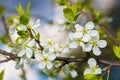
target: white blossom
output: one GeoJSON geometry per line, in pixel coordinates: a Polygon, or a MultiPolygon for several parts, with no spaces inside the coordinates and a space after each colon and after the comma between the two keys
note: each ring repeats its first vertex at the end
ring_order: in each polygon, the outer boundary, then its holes
{"type": "Polygon", "coordinates": [[[104,40],[99,40],[99,35],[94,37],[86,44],[85,45],[83,49],[83,51],[88,52],[92,50],[93,51],[93,55],[94,53],[97,57],[98,56],[101,54],[101,50],[98,48],[105,48],[107,46],[107,42],[104,40]]]}
{"type": "Polygon", "coordinates": [[[75,63],[68,63],[70,64],[66,64],[64,67],[64,72],[71,75],[72,78],[74,78],[78,76],[78,74],[76,70],[74,69],[75,67],[75,63]]]}
{"type": "Polygon", "coordinates": [[[85,27],[82,26],[78,24],[75,25],[76,32],[74,33],[74,37],[77,38],[83,38],[81,39],[85,42],[88,42],[91,38],[92,37],[96,36],[97,34],[98,36],[98,32],[95,30],[91,30],[94,29],[94,23],[93,22],[89,22],[85,24],[85,27]]]}
{"type": "Polygon", "coordinates": [[[39,68],[43,69],[47,67],[47,69],[51,69],[53,66],[53,65],[52,61],[55,60],[56,57],[57,56],[51,53],[48,53],[44,51],[43,52],[39,51],[36,51],[35,54],[35,59],[39,61],[40,63],[39,64],[39,68]]]}
{"type": "Polygon", "coordinates": [[[84,75],[91,74],[96,74],[97,75],[102,73],[102,69],[97,66],[97,63],[95,59],[94,58],[90,58],[87,63],[88,63],[89,67],[90,68],[86,68],[84,71],[84,75]]]}
{"type": "Polygon", "coordinates": [[[28,57],[26,58],[31,58],[33,54],[32,47],[36,46],[36,42],[35,39],[33,39],[29,41],[29,43],[23,45],[23,46],[22,50],[18,53],[18,57],[21,57],[25,55],[28,57]]]}

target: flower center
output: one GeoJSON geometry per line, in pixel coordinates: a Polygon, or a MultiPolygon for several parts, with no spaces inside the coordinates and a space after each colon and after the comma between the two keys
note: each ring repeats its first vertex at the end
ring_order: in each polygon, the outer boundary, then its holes
{"type": "Polygon", "coordinates": [[[47,45],[48,44],[50,46],[52,46],[53,42],[52,44],[52,41],[48,41],[47,45]]]}
{"type": "Polygon", "coordinates": [[[81,40],[83,39],[80,38],[76,39],[77,44],[78,43],[83,41],[81,40]]]}
{"type": "Polygon", "coordinates": [[[45,56],[44,61],[47,62],[48,60],[47,56],[46,58],[45,56]]]}
{"type": "Polygon", "coordinates": [[[94,46],[98,45],[97,44],[97,41],[93,41],[90,43],[94,46]]]}
{"type": "Polygon", "coordinates": [[[88,32],[85,28],[82,32],[84,34],[88,34],[88,32]]]}

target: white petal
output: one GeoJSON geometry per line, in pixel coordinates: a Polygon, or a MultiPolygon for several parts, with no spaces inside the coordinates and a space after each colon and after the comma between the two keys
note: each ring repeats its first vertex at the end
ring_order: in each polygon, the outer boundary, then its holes
{"type": "Polygon", "coordinates": [[[85,44],[85,47],[84,45],[83,51],[88,52],[90,52],[92,49],[92,45],[90,44],[85,44]]]}
{"type": "Polygon", "coordinates": [[[81,25],[77,24],[75,26],[76,31],[82,31],[83,29],[83,27],[81,25]]]}
{"type": "Polygon", "coordinates": [[[107,46],[107,42],[104,40],[99,40],[97,43],[97,45],[101,48],[103,48],[107,46]]]}
{"type": "Polygon", "coordinates": [[[51,53],[51,55],[50,53],[48,57],[50,61],[56,60],[55,59],[57,56],[55,54],[51,53]]]}
{"type": "Polygon", "coordinates": [[[89,22],[85,24],[85,28],[86,30],[90,30],[94,28],[94,23],[90,21],[91,22],[89,22]]]}
{"type": "Polygon", "coordinates": [[[72,70],[71,73],[72,78],[74,78],[79,75],[77,73],[75,70],[72,70]]]}
{"type": "Polygon", "coordinates": [[[21,25],[16,28],[19,30],[27,31],[25,30],[27,30],[26,26],[22,25],[21,25]]]}
{"type": "Polygon", "coordinates": [[[98,68],[95,70],[95,74],[101,74],[102,72],[101,68],[98,68]]]}
{"type": "Polygon", "coordinates": [[[32,50],[30,48],[26,48],[25,52],[27,57],[27,58],[31,58],[32,56],[32,50]]]}
{"type": "Polygon", "coordinates": [[[14,24],[18,24],[19,22],[19,20],[15,18],[14,20],[14,24]]]}
{"type": "Polygon", "coordinates": [[[52,62],[48,62],[47,67],[49,69],[51,69],[53,67],[53,63],[52,62]]]}
{"type": "Polygon", "coordinates": [[[28,44],[29,47],[31,47],[35,46],[36,42],[35,39],[32,39],[28,44]]]}
{"type": "Polygon", "coordinates": [[[70,42],[69,48],[77,48],[78,47],[78,43],[74,42],[72,42],[71,44],[70,42]]]}
{"type": "Polygon", "coordinates": [[[99,31],[93,30],[89,30],[88,33],[90,35],[93,37],[99,35],[98,32],[99,31]]]}
{"type": "Polygon", "coordinates": [[[46,62],[45,64],[42,60],[39,64],[39,68],[44,69],[46,66],[46,62]]]}
{"type": "Polygon", "coordinates": [[[25,50],[24,49],[20,51],[17,56],[20,57],[21,57],[25,54],[25,50]]]}
{"type": "Polygon", "coordinates": [[[42,57],[41,53],[35,53],[35,55],[34,55],[36,60],[40,61],[43,60],[43,55],[42,57]]]}
{"type": "Polygon", "coordinates": [[[74,35],[71,31],[71,34],[70,32],[68,36],[69,38],[69,39],[73,41],[74,39],[74,35]]]}
{"type": "Polygon", "coordinates": [[[64,48],[63,51],[63,53],[68,53],[69,52],[69,48],[64,48]]]}
{"type": "Polygon", "coordinates": [[[9,34],[12,35],[15,31],[15,26],[10,26],[9,29],[9,34]]]}
{"type": "Polygon", "coordinates": [[[94,58],[90,58],[87,63],[88,63],[90,68],[94,68],[97,64],[96,60],[94,58]]]}
{"type": "Polygon", "coordinates": [[[87,41],[91,40],[91,36],[87,34],[85,34],[82,39],[84,42],[89,42],[87,41]]]}
{"type": "Polygon", "coordinates": [[[89,74],[93,73],[92,72],[92,69],[88,68],[84,70],[84,75],[89,74]]]}
{"type": "Polygon", "coordinates": [[[75,38],[81,38],[83,36],[82,32],[75,32],[74,35],[75,38]]]}
{"type": "Polygon", "coordinates": [[[100,49],[96,46],[94,47],[93,48],[93,54],[96,54],[94,55],[99,56],[101,53],[100,49]]]}

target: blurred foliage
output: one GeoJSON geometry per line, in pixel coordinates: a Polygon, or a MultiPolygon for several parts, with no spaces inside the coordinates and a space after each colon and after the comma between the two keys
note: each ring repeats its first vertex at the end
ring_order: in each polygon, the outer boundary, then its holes
{"type": "Polygon", "coordinates": [[[4,7],[2,6],[0,6],[0,16],[3,15],[4,9],[4,7]]]}
{"type": "Polygon", "coordinates": [[[4,70],[0,72],[0,80],[3,80],[4,74],[4,70]]]}
{"type": "Polygon", "coordinates": [[[113,46],[113,50],[116,56],[116,57],[120,58],[120,46],[113,46]]]}

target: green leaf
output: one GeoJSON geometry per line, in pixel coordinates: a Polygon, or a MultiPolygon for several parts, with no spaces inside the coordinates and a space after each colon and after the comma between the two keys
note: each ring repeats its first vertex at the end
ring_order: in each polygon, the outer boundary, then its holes
{"type": "Polygon", "coordinates": [[[24,14],[24,16],[23,14],[20,18],[20,23],[24,25],[27,25],[29,22],[29,16],[24,14]]]}
{"type": "Polygon", "coordinates": [[[3,44],[7,44],[9,41],[7,36],[6,38],[7,34],[2,34],[4,35],[0,36],[0,40],[3,44]]]}
{"type": "Polygon", "coordinates": [[[39,32],[36,36],[35,34],[35,39],[39,41],[40,39],[40,34],[39,32]]]}
{"type": "Polygon", "coordinates": [[[97,76],[94,74],[87,74],[83,77],[87,80],[89,80],[97,76]]]}
{"type": "Polygon", "coordinates": [[[1,73],[0,71],[0,80],[3,80],[4,74],[4,69],[1,73]]]}
{"type": "Polygon", "coordinates": [[[113,46],[113,50],[116,56],[116,57],[120,58],[120,46],[113,46]]]}
{"type": "Polygon", "coordinates": [[[25,38],[23,37],[28,37],[29,35],[30,34],[26,31],[20,30],[22,31],[18,31],[17,33],[20,37],[25,38]]]}
{"type": "Polygon", "coordinates": [[[67,0],[53,0],[56,2],[60,5],[65,5],[67,2],[67,0]]]}
{"type": "Polygon", "coordinates": [[[0,17],[2,15],[4,11],[4,7],[2,6],[0,6],[0,17]]]}
{"type": "Polygon", "coordinates": [[[20,16],[24,15],[24,13],[25,13],[21,4],[20,2],[19,4],[16,8],[17,11],[20,16]]]}
{"type": "Polygon", "coordinates": [[[31,3],[29,2],[26,8],[26,15],[30,16],[30,9],[31,3]]]}
{"type": "Polygon", "coordinates": [[[19,20],[18,16],[11,16],[7,18],[7,21],[8,25],[13,25],[14,21],[14,19],[15,19],[19,20]]]}
{"type": "Polygon", "coordinates": [[[74,17],[75,17],[73,12],[70,8],[66,8],[63,10],[64,14],[64,15],[68,20],[73,21],[74,21],[74,17]]]}
{"type": "Polygon", "coordinates": [[[100,76],[98,76],[94,74],[86,74],[84,77],[85,80],[102,80],[102,77],[100,76]]]}

